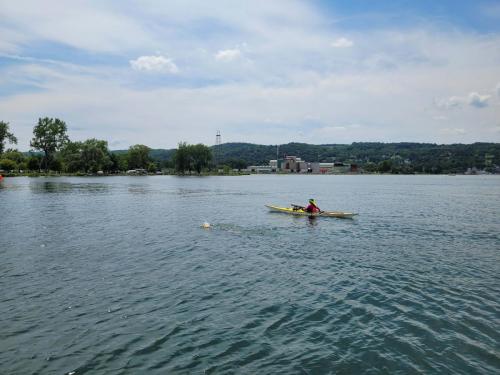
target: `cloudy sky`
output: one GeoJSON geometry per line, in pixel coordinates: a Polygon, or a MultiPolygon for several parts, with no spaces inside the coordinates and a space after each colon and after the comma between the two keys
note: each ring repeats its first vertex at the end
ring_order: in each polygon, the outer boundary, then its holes
{"type": "Polygon", "coordinates": [[[108,140],[111,150],[141,143],[156,148],[173,148],[179,142],[214,144],[217,129],[221,131],[223,142],[284,143],[292,141],[312,143],[349,143],[358,141],[464,143],[483,141],[500,142],[500,1],[421,0],[417,1],[308,0],[210,0],[130,0],[112,1],[0,0],[0,120],[7,121],[19,140],[18,149],[28,150],[33,127],[39,117],[58,117],[67,122],[71,139],[81,140],[93,137],[108,140]]]}

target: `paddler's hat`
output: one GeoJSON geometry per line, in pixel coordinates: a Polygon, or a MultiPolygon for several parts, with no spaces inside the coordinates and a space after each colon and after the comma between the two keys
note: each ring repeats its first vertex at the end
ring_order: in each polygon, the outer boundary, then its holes
{"type": "Polygon", "coordinates": [[[315,199],[311,199],[313,198],[309,199],[309,203],[311,203],[315,205],[316,203],[315,199]]]}

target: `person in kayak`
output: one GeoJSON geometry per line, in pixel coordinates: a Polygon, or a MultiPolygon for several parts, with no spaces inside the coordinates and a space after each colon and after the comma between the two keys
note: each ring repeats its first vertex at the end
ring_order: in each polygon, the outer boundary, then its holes
{"type": "Polygon", "coordinates": [[[321,211],[320,209],[317,205],[315,199],[309,199],[309,204],[306,208],[305,211],[311,213],[317,213],[321,211]]]}

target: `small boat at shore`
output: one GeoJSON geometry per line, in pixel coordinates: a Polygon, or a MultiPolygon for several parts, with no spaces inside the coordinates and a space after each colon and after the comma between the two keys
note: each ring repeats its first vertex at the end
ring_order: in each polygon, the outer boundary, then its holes
{"type": "Polygon", "coordinates": [[[295,205],[290,206],[292,207],[281,207],[273,205],[264,205],[268,208],[273,212],[279,212],[293,215],[302,216],[317,217],[315,216],[323,217],[346,218],[352,218],[357,215],[357,213],[336,211],[322,211],[315,213],[308,212],[303,209],[305,208],[295,205]]]}

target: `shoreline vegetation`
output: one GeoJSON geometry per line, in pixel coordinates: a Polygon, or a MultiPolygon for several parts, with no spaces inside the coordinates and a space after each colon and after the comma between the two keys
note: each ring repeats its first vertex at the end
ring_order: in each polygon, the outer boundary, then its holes
{"type": "Polygon", "coordinates": [[[1,172],[0,175],[5,178],[10,178],[27,177],[31,178],[64,177],[80,177],[84,178],[89,177],[156,177],[161,176],[188,177],[233,176],[233,177],[242,176],[262,175],[285,176],[295,175],[298,176],[359,176],[393,176],[397,175],[402,176],[489,176],[500,175],[496,173],[472,173],[450,174],[423,173],[399,174],[373,172],[375,173],[362,172],[364,173],[346,173],[324,174],[313,174],[299,173],[293,174],[284,172],[272,173],[235,172],[223,173],[196,173],[190,174],[168,173],[159,172],[161,173],[133,174],[121,173],[105,174],[107,173],[101,174],[97,173],[93,174],[73,173],[60,173],[52,172],[48,173],[26,172],[21,173],[1,172]]]}
{"type": "Polygon", "coordinates": [[[6,177],[26,176],[31,177],[58,176],[87,176],[174,175],[197,176],[242,175],[266,173],[277,174],[329,174],[401,174],[410,175],[445,174],[452,175],[465,174],[500,174],[500,143],[481,143],[440,145],[428,143],[387,143],[365,142],[346,144],[332,144],[316,145],[301,143],[290,143],[282,145],[261,145],[245,143],[226,143],[215,146],[179,142],[177,149],[152,149],[145,145],[137,144],[126,150],[109,150],[107,141],[93,138],[82,141],[71,141],[68,136],[66,123],[59,118],[40,118],[34,127],[29,153],[12,148],[7,149],[7,144],[16,145],[18,140],[11,131],[9,123],[0,120],[0,174],[6,177]],[[271,168],[271,164],[281,166],[286,164],[288,157],[303,163],[302,169],[271,168]],[[322,169],[320,173],[307,173],[314,170],[311,165],[316,165],[317,171],[329,164],[330,170],[322,169]]]}

